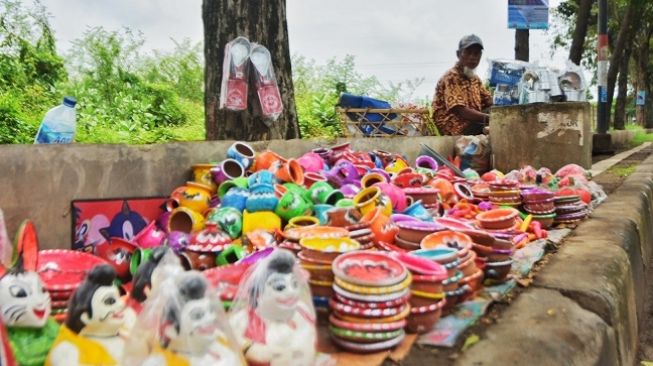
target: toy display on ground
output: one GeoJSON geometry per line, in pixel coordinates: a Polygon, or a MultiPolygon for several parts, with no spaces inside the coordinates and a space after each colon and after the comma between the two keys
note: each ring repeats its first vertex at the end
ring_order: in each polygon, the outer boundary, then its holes
{"type": "Polygon", "coordinates": [[[554,173],[546,168],[525,167],[508,173],[463,171],[427,149],[412,164],[399,154],[385,151],[354,151],[346,144],[310,151],[295,160],[270,151],[258,152],[244,142],[235,142],[220,163],[199,163],[192,167],[192,180],[173,190],[163,214],[130,239],[115,237],[95,248],[95,255],[71,250],[40,250],[31,223],[20,230],[14,257],[7,256],[8,238],[0,229],[0,255],[4,268],[13,268],[0,279],[0,306],[14,356],[20,363],[25,354],[15,336],[32,326],[31,337],[43,345],[42,357],[28,363],[41,365],[49,350],[48,364],[218,364],[283,365],[344,364],[356,357],[385,358],[393,349],[407,351],[414,342],[451,347],[463,330],[480,317],[491,302],[507,294],[544,254],[547,240],[558,240],[606,197],[580,166],[568,165],[554,173]],[[11,284],[20,276],[25,278],[23,289],[11,284]],[[61,328],[49,319],[50,307],[61,328]]]}

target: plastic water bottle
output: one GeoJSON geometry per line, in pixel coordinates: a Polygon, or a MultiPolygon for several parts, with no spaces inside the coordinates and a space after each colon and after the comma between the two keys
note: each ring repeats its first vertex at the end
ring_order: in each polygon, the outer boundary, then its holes
{"type": "Polygon", "coordinates": [[[76,113],[75,108],[76,102],[75,97],[65,96],[62,104],[49,110],[45,115],[35,138],[35,144],[52,143],[70,143],[73,141],[76,129],[76,113]]]}

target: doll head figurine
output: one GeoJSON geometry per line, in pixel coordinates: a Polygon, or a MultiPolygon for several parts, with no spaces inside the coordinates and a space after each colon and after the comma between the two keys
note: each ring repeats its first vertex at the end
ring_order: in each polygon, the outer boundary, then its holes
{"type": "Polygon", "coordinates": [[[105,337],[116,336],[123,325],[123,312],[125,306],[118,289],[114,284],[116,273],[112,266],[100,265],[91,270],[82,284],[73,294],[70,300],[68,314],[65,324],[70,330],[81,335],[105,337]]]}
{"type": "Polygon", "coordinates": [[[138,319],[137,325],[128,346],[124,364],[129,365],[153,364],[162,365],[172,365],[171,360],[183,360],[181,364],[244,365],[244,359],[234,340],[219,299],[211,289],[207,280],[199,271],[189,271],[167,277],[154,289],[138,319]],[[151,346],[148,347],[133,347],[144,340],[151,346]]]}
{"type": "Polygon", "coordinates": [[[42,328],[45,325],[51,312],[51,301],[49,293],[44,289],[43,284],[38,274],[31,268],[28,272],[23,266],[23,261],[21,256],[10,271],[0,278],[0,304],[2,311],[2,318],[6,326],[10,328],[15,327],[42,328]]]}
{"type": "Polygon", "coordinates": [[[251,363],[267,363],[271,365],[314,365],[316,339],[315,316],[307,281],[307,276],[296,263],[295,258],[290,251],[278,249],[255,265],[241,282],[241,288],[230,310],[230,321],[247,359],[251,363]]]}
{"type": "Polygon", "coordinates": [[[168,265],[174,266],[176,264],[180,267],[179,272],[183,271],[178,258],[169,247],[161,246],[153,249],[150,257],[143,263],[139,266],[132,280],[132,290],[129,297],[141,303],[143,303],[153,288],[152,280],[153,274],[158,267],[162,267],[168,265]]]}

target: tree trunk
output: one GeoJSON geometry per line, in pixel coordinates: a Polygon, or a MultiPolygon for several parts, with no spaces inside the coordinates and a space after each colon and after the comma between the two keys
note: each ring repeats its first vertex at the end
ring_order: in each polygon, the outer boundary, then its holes
{"type": "Polygon", "coordinates": [[[617,76],[620,66],[620,61],[623,56],[624,51],[627,42],[633,42],[629,38],[631,34],[631,23],[635,15],[637,0],[630,0],[627,7],[626,12],[621,24],[610,61],[607,78],[608,79],[607,92],[607,104],[608,108],[607,113],[607,118],[609,124],[610,122],[611,112],[617,76]]]}
{"type": "Polygon", "coordinates": [[[529,60],[529,29],[517,29],[515,32],[515,59],[528,62],[529,60]]]}
{"type": "Polygon", "coordinates": [[[630,42],[624,50],[623,56],[620,61],[618,81],[618,93],[616,101],[614,120],[614,128],[617,130],[621,130],[625,129],[626,117],[626,108],[628,88],[628,84],[629,68],[631,56],[631,45],[630,42]]]}
{"type": "MultiPolygon", "coordinates": [[[[642,90],[646,92],[646,97],[647,101],[650,100],[650,77],[649,72],[650,54],[649,56],[651,33],[651,27],[649,30],[644,36],[641,42],[638,57],[638,86],[636,92],[642,90]]],[[[653,121],[649,122],[650,117],[646,105],[643,106],[639,105],[636,108],[636,120],[639,125],[646,128],[653,128],[653,121]]],[[[645,104],[651,104],[650,102],[645,104]]]]}
{"type": "Polygon", "coordinates": [[[577,65],[580,65],[583,53],[592,6],[594,2],[593,0],[580,0],[579,8],[576,20],[576,26],[574,30],[573,38],[570,50],[569,59],[577,65]]]}
{"type": "Polygon", "coordinates": [[[251,141],[258,140],[299,138],[299,133],[294,96],[286,17],[286,1],[203,0],[202,11],[204,26],[205,80],[205,100],[206,136],[207,140],[230,139],[251,141]],[[254,87],[250,81],[247,111],[237,111],[219,110],[219,97],[222,78],[224,51],[225,44],[238,36],[245,36],[252,42],[256,42],[268,48],[270,52],[284,108],[282,115],[268,128],[260,115],[260,108],[256,107],[258,98],[254,87]]]}

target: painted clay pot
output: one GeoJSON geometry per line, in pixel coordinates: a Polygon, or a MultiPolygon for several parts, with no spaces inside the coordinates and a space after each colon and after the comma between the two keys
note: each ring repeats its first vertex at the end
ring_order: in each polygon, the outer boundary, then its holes
{"type": "Polygon", "coordinates": [[[235,179],[226,181],[219,185],[217,193],[219,198],[222,199],[227,192],[232,188],[238,187],[248,190],[248,179],[245,177],[240,177],[235,179]]]}
{"type": "Polygon", "coordinates": [[[408,271],[402,263],[393,257],[385,253],[374,251],[348,251],[334,260],[332,267],[335,276],[340,279],[354,285],[378,287],[383,286],[392,286],[401,282],[409,276],[408,271]]]}
{"type": "Polygon", "coordinates": [[[388,196],[387,196],[381,192],[380,188],[375,186],[364,189],[354,197],[354,202],[359,211],[364,215],[370,211],[374,210],[376,207],[380,207],[383,213],[389,216],[392,214],[392,204],[388,196]]]}
{"type": "Polygon", "coordinates": [[[553,197],[545,200],[536,201],[532,201],[524,203],[524,209],[530,213],[542,215],[554,213],[556,209],[553,197]]]}
{"type": "Polygon", "coordinates": [[[473,297],[480,288],[482,284],[484,278],[484,274],[483,270],[477,269],[475,272],[467,276],[460,281],[460,285],[463,286],[467,285],[471,290],[464,295],[463,295],[460,301],[465,301],[473,297]]]}
{"type": "Polygon", "coordinates": [[[165,233],[158,228],[156,221],[151,221],[148,225],[139,232],[133,239],[134,243],[139,247],[144,249],[153,248],[161,245],[161,244],[165,238],[165,233]]]}
{"type": "Polygon", "coordinates": [[[305,172],[304,177],[304,185],[308,188],[312,187],[312,185],[318,182],[326,182],[327,178],[320,172],[305,172]]]}
{"type": "Polygon", "coordinates": [[[221,199],[221,207],[232,207],[236,209],[241,212],[245,210],[246,206],[250,193],[247,189],[242,188],[238,187],[234,187],[229,190],[221,199]]]}
{"type": "Polygon", "coordinates": [[[460,258],[461,262],[458,268],[463,274],[465,276],[469,276],[475,273],[478,269],[475,264],[477,255],[474,251],[469,251],[467,255],[463,258],[460,258]]]}
{"type": "Polygon", "coordinates": [[[359,212],[354,208],[349,207],[347,208],[334,208],[328,211],[327,212],[328,220],[327,225],[335,227],[348,227],[359,224],[361,220],[361,216],[359,212]]]}
{"type": "Polygon", "coordinates": [[[453,185],[450,181],[442,178],[434,178],[427,184],[430,186],[435,188],[439,190],[441,198],[442,198],[443,202],[450,202],[455,201],[456,196],[453,185]]]}
{"type": "Polygon", "coordinates": [[[328,182],[317,182],[311,186],[308,190],[308,195],[313,202],[317,204],[320,203],[325,203],[320,201],[320,198],[326,198],[329,194],[335,190],[328,182]]]}
{"type": "Polygon", "coordinates": [[[254,170],[255,172],[271,170],[276,171],[280,165],[286,162],[287,160],[278,154],[272,151],[268,150],[261,153],[256,156],[254,163],[254,170]]]}
{"type": "Polygon", "coordinates": [[[204,229],[191,235],[190,244],[186,247],[186,251],[219,253],[227,247],[231,245],[232,241],[231,237],[227,234],[219,229],[217,223],[207,222],[205,229],[204,229]]]}
{"type": "Polygon", "coordinates": [[[390,198],[393,207],[395,212],[402,212],[408,207],[409,201],[403,189],[400,188],[390,183],[377,183],[375,186],[379,188],[382,192],[390,198]]]}
{"type": "Polygon", "coordinates": [[[437,262],[444,266],[448,273],[448,276],[451,277],[455,276],[457,272],[457,268],[460,263],[455,249],[451,248],[441,247],[433,249],[421,249],[410,253],[410,255],[413,255],[437,262]]]}
{"type": "Polygon", "coordinates": [[[277,197],[273,186],[259,184],[250,190],[249,195],[247,199],[245,207],[247,211],[251,212],[268,211],[274,211],[279,204],[279,200],[277,197]]]}
{"type": "Polygon", "coordinates": [[[433,218],[429,211],[426,209],[420,200],[418,200],[404,210],[403,214],[413,217],[421,221],[428,222],[432,222],[433,218]]]}
{"type": "Polygon", "coordinates": [[[152,249],[145,249],[139,248],[132,253],[130,264],[130,271],[131,275],[134,275],[139,266],[150,258],[152,253],[152,249]]]}
{"type": "Polygon", "coordinates": [[[290,219],[285,229],[288,229],[296,227],[311,227],[320,225],[320,222],[318,218],[311,216],[298,216],[290,219]]]}
{"type": "Polygon", "coordinates": [[[166,239],[167,244],[174,252],[178,253],[184,250],[188,245],[190,241],[190,237],[189,233],[184,232],[180,231],[173,231],[169,233],[166,239]]]}
{"type": "Polygon", "coordinates": [[[243,247],[246,248],[247,252],[254,252],[277,246],[276,238],[274,233],[268,231],[262,230],[255,230],[243,235],[241,239],[243,247]]]}
{"type": "Polygon", "coordinates": [[[472,191],[470,186],[465,183],[457,182],[453,184],[454,191],[456,194],[459,200],[464,200],[462,199],[469,201],[473,199],[474,199],[474,195],[472,191]]]}
{"type": "Polygon", "coordinates": [[[216,255],[210,252],[197,252],[185,250],[179,254],[179,257],[183,267],[187,270],[194,270],[203,271],[215,267],[216,255]]]}
{"type": "Polygon", "coordinates": [[[166,211],[159,215],[159,216],[156,221],[157,225],[158,228],[164,232],[167,233],[167,224],[171,213],[170,211],[166,211]]]}
{"type": "Polygon", "coordinates": [[[188,208],[198,213],[203,214],[210,206],[210,202],[212,194],[211,191],[211,187],[195,182],[187,182],[179,198],[179,206],[188,208]]]}
{"type": "Polygon", "coordinates": [[[379,173],[372,172],[365,175],[361,178],[361,188],[367,188],[372,186],[378,183],[388,183],[388,181],[387,177],[379,173]]]}
{"type": "Polygon", "coordinates": [[[304,172],[302,167],[297,160],[291,159],[286,162],[282,164],[276,172],[275,175],[277,179],[283,182],[292,182],[299,185],[304,185],[304,172]]]}
{"type": "Polygon", "coordinates": [[[106,242],[95,247],[95,255],[107,261],[116,271],[117,276],[123,280],[129,279],[130,273],[130,269],[131,257],[137,248],[134,244],[122,238],[112,237],[106,242]]]}
{"type": "Polygon", "coordinates": [[[195,211],[185,207],[179,207],[172,211],[167,225],[168,227],[168,232],[179,231],[187,233],[195,232],[201,230],[204,226],[205,220],[203,216],[195,211]]]}
{"type": "Polygon", "coordinates": [[[352,183],[360,180],[360,176],[358,170],[352,163],[347,161],[341,160],[330,170],[325,174],[329,183],[335,187],[339,187],[343,185],[348,183],[352,183]]]}
{"type": "Polygon", "coordinates": [[[316,173],[324,170],[325,165],[324,161],[320,155],[314,152],[308,152],[303,155],[299,158],[297,160],[302,167],[305,173],[312,172],[316,173]]]}
{"type": "Polygon", "coordinates": [[[488,262],[485,269],[485,277],[496,281],[501,282],[505,281],[510,272],[513,260],[508,260],[503,262],[488,262]]]}
{"type": "Polygon", "coordinates": [[[422,249],[431,249],[442,246],[445,247],[453,248],[459,251],[459,256],[466,256],[472,245],[472,239],[467,235],[459,232],[444,230],[429,235],[423,238],[420,243],[422,249]]]}
{"type": "Polygon", "coordinates": [[[332,288],[333,284],[333,281],[319,281],[310,279],[308,282],[311,290],[311,294],[315,297],[323,297],[330,298],[333,296],[334,292],[332,288]]]}
{"type": "Polygon", "coordinates": [[[225,232],[233,239],[240,237],[242,230],[243,222],[242,213],[233,207],[221,207],[207,216],[207,222],[213,222],[218,224],[221,230],[225,232]]]}
{"type": "Polygon", "coordinates": [[[513,226],[518,215],[520,211],[510,208],[511,209],[496,209],[480,213],[475,217],[478,221],[480,226],[485,229],[496,230],[500,230],[509,228],[513,226]]]}
{"type": "Polygon", "coordinates": [[[404,169],[410,167],[406,160],[401,157],[395,156],[395,157],[394,161],[386,165],[384,169],[387,172],[391,174],[397,174],[404,169]]]}
{"type": "Polygon", "coordinates": [[[411,312],[406,327],[406,331],[410,333],[416,333],[421,334],[430,331],[440,318],[442,314],[442,310],[446,304],[446,300],[443,299],[434,304],[422,307],[411,308],[411,312]]]}
{"type": "Polygon", "coordinates": [[[335,207],[331,205],[321,204],[317,204],[313,206],[313,213],[315,217],[319,220],[320,225],[327,225],[328,221],[328,216],[327,212],[335,207]]]}
{"type": "Polygon", "coordinates": [[[491,235],[484,231],[480,230],[460,230],[460,232],[464,234],[469,236],[473,243],[484,246],[491,247],[495,243],[495,238],[491,235]]]}
{"type": "Polygon", "coordinates": [[[302,239],[307,238],[323,238],[327,239],[338,238],[343,238],[349,236],[349,231],[344,228],[329,226],[319,226],[315,227],[303,227],[288,229],[283,232],[283,236],[287,239],[293,241],[298,242],[302,239]]]}
{"type": "Polygon", "coordinates": [[[318,154],[325,162],[325,163],[329,163],[330,161],[331,156],[334,152],[329,148],[319,147],[321,148],[316,148],[311,150],[311,152],[318,154]]]}
{"type": "Polygon", "coordinates": [[[281,219],[278,215],[273,212],[267,211],[263,211],[255,212],[251,213],[247,211],[243,211],[243,235],[256,230],[262,230],[272,232],[277,230],[281,230],[281,219]]]}
{"type": "Polygon", "coordinates": [[[332,239],[318,238],[304,238],[299,241],[299,243],[302,248],[302,252],[306,258],[317,261],[331,262],[338,256],[343,253],[360,249],[360,244],[355,240],[348,238],[336,238],[332,239]]]}
{"type": "Polygon", "coordinates": [[[246,170],[252,165],[255,158],[255,152],[253,148],[249,145],[241,141],[237,141],[232,144],[228,149],[226,154],[228,158],[232,159],[236,161],[246,170]]]}
{"type": "Polygon", "coordinates": [[[503,262],[511,259],[511,257],[513,253],[513,251],[509,249],[492,249],[492,250],[487,256],[488,262],[503,262]]]}
{"type": "Polygon", "coordinates": [[[294,217],[308,215],[311,213],[312,203],[305,200],[303,196],[295,191],[287,191],[284,195],[278,202],[275,209],[275,213],[284,220],[287,221],[294,217]]]}
{"type": "Polygon", "coordinates": [[[333,146],[330,148],[331,152],[331,158],[330,156],[332,166],[337,160],[341,159],[344,153],[350,150],[350,142],[346,142],[344,143],[333,146]]]}
{"type": "Polygon", "coordinates": [[[395,176],[392,180],[393,184],[401,188],[419,188],[423,186],[424,180],[424,176],[420,174],[411,172],[411,173],[400,174],[395,176]]]}
{"type": "Polygon", "coordinates": [[[244,248],[240,245],[231,245],[218,254],[216,261],[217,266],[224,266],[234,264],[244,258],[247,254],[244,248]]]}
{"type": "Polygon", "coordinates": [[[397,247],[401,248],[403,250],[408,252],[420,249],[419,244],[419,242],[413,242],[402,238],[397,235],[395,237],[393,241],[397,247]]]}
{"type": "Polygon", "coordinates": [[[245,169],[238,160],[230,159],[226,159],[217,165],[217,166],[212,168],[211,171],[212,179],[218,186],[228,180],[232,180],[238,178],[243,177],[245,173],[245,169]]]}
{"type": "Polygon", "coordinates": [[[438,189],[425,187],[419,187],[417,188],[411,187],[404,189],[404,193],[408,196],[412,198],[414,202],[421,201],[424,206],[434,205],[438,205],[438,196],[439,192],[438,189]]]}
{"type": "Polygon", "coordinates": [[[275,175],[271,172],[266,170],[264,171],[258,171],[252,174],[248,178],[248,186],[250,189],[254,189],[259,186],[274,186],[277,182],[275,175]]]}
{"type": "Polygon", "coordinates": [[[543,229],[547,229],[551,227],[553,225],[556,214],[554,213],[546,215],[533,215],[533,219],[534,221],[538,221],[543,229]]]}
{"type": "Polygon", "coordinates": [[[343,198],[336,203],[335,207],[342,208],[355,208],[355,204],[353,200],[354,199],[347,198],[343,198]]]}
{"type": "Polygon", "coordinates": [[[537,189],[532,189],[521,191],[522,199],[524,203],[528,203],[546,201],[550,199],[554,198],[554,193],[547,190],[536,188],[537,189]]]}
{"type": "Polygon", "coordinates": [[[300,266],[304,269],[308,271],[310,275],[310,279],[314,281],[327,282],[333,282],[334,276],[331,265],[314,264],[300,261],[300,266]]]}
{"type": "Polygon", "coordinates": [[[427,169],[433,171],[437,171],[439,167],[439,166],[436,160],[430,156],[426,155],[422,155],[416,158],[415,165],[418,168],[422,168],[427,169]]]}
{"type": "Polygon", "coordinates": [[[211,174],[211,169],[215,167],[215,164],[193,164],[191,167],[192,177],[193,175],[193,181],[208,186],[210,186],[213,193],[216,192],[218,186],[214,181],[211,174]]]}
{"type": "Polygon", "coordinates": [[[476,229],[472,225],[465,221],[458,219],[450,217],[444,217],[442,218],[438,218],[434,219],[435,222],[445,227],[446,229],[454,231],[471,230],[476,229]]]}
{"type": "Polygon", "coordinates": [[[347,183],[349,184],[345,184],[338,189],[338,191],[342,193],[346,199],[347,198],[352,199],[357,194],[360,192],[361,188],[359,187],[355,184],[347,183]]]}
{"type": "Polygon", "coordinates": [[[381,241],[389,243],[393,243],[396,235],[400,231],[396,224],[392,222],[388,216],[384,214],[380,208],[376,208],[375,210],[369,212],[361,218],[361,221],[370,223],[370,228],[373,234],[373,242],[376,244],[381,241]]]}
{"type": "Polygon", "coordinates": [[[399,229],[397,236],[402,239],[418,244],[428,235],[444,229],[443,227],[437,224],[419,221],[404,221],[396,223],[396,224],[399,229]]]}

